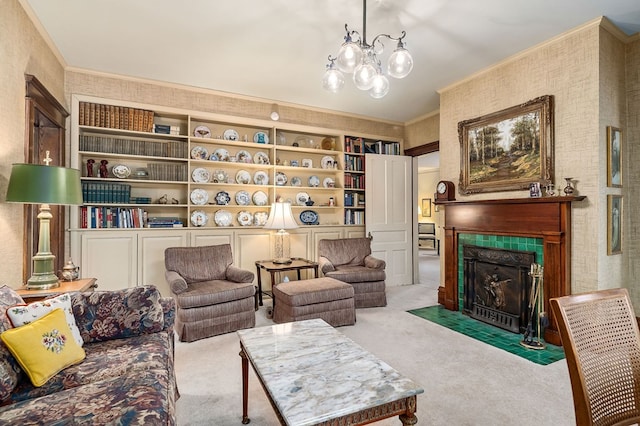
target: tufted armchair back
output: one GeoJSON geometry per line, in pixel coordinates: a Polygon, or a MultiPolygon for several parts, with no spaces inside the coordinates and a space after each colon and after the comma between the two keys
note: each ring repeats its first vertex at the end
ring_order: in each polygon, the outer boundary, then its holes
{"type": "Polygon", "coordinates": [[[349,265],[364,265],[366,256],[371,255],[371,241],[367,238],[348,238],[344,239],[323,239],[318,242],[318,255],[327,258],[334,266],[349,265]]]}

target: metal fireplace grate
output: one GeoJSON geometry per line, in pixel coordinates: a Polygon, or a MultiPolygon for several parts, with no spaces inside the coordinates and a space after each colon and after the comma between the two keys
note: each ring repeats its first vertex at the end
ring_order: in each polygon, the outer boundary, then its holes
{"type": "Polygon", "coordinates": [[[516,333],[520,333],[519,327],[520,323],[518,315],[514,315],[474,303],[471,315],[474,318],[493,325],[500,328],[516,333]]]}

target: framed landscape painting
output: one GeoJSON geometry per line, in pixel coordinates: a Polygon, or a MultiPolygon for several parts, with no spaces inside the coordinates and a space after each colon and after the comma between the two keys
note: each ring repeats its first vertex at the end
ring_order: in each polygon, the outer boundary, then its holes
{"type": "Polygon", "coordinates": [[[554,182],[554,145],[553,96],[546,95],[516,106],[480,117],[464,121],[458,123],[458,131],[461,148],[461,169],[459,191],[463,194],[530,189],[530,184],[537,182],[541,183],[554,182]]]}

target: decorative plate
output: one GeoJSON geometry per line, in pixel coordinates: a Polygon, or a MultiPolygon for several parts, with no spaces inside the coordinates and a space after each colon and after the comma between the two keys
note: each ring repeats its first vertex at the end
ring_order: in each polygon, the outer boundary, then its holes
{"type": "Polygon", "coordinates": [[[298,177],[292,177],[290,182],[291,186],[301,186],[301,179],[298,177]]]}
{"type": "Polygon", "coordinates": [[[222,170],[215,170],[213,173],[212,177],[212,181],[215,183],[227,183],[228,179],[228,175],[226,171],[222,170]]]}
{"type": "Polygon", "coordinates": [[[259,151],[254,155],[253,162],[256,164],[269,165],[270,161],[268,156],[265,152],[259,151]]]}
{"type": "Polygon", "coordinates": [[[308,225],[316,225],[319,223],[318,220],[318,213],[312,210],[305,210],[300,213],[300,219],[303,224],[308,225]]]}
{"type": "Polygon", "coordinates": [[[265,132],[259,131],[254,134],[254,135],[253,139],[255,143],[267,144],[269,143],[269,139],[268,135],[265,132]]]}
{"type": "Polygon", "coordinates": [[[194,135],[195,137],[204,138],[211,138],[211,133],[210,129],[206,126],[202,125],[198,126],[194,129],[194,135]]]}
{"type": "Polygon", "coordinates": [[[209,182],[210,178],[210,174],[208,170],[204,168],[197,168],[192,171],[192,178],[194,182],[203,183],[209,182]]]}
{"type": "Polygon", "coordinates": [[[194,146],[191,151],[191,158],[194,159],[207,159],[208,157],[208,150],[205,148],[201,146],[194,146]]]}
{"type": "Polygon", "coordinates": [[[214,153],[213,153],[209,156],[209,160],[212,161],[217,161],[219,160],[217,155],[214,153]]]}
{"type": "Polygon", "coordinates": [[[286,174],[285,174],[282,172],[277,172],[275,178],[275,184],[279,186],[281,186],[286,185],[286,184],[288,180],[286,174]]]}
{"type": "Polygon", "coordinates": [[[300,206],[305,206],[307,201],[309,200],[309,195],[305,192],[299,192],[296,196],[296,204],[300,206]]]}
{"type": "Polygon", "coordinates": [[[216,204],[219,205],[228,205],[231,199],[230,195],[225,191],[221,191],[216,194],[215,200],[216,198],[216,204]]]}
{"type": "Polygon", "coordinates": [[[115,177],[123,179],[129,177],[131,173],[131,171],[129,167],[125,165],[119,164],[120,165],[115,165],[112,169],[112,173],[115,177]]]}
{"type": "Polygon", "coordinates": [[[251,197],[249,193],[247,191],[241,190],[243,191],[238,191],[235,196],[235,200],[238,205],[245,206],[250,205],[251,201],[251,197]]]}
{"type": "Polygon", "coordinates": [[[335,161],[333,157],[329,156],[324,156],[321,160],[321,167],[324,169],[333,169],[334,167],[334,163],[335,161]]]}
{"type": "Polygon", "coordinates": [[[244,170],[239,170],[236,174],[236,183],[241,184],[249,184],[251,181],[251,175],[248,171],[244,170]]]}
{"type": "Polygon", "coordinates": [[[194,226],[198,227],[205,226],[208,220],[208,218],[205,212],[200,210],[197,210],[192,212],[191,217],[191,222],[194,226]]]}
{"type": "Polygon", "coordinates": [[[237,217],[238,223],[242,226],[248,226],[252,225],[253,221],[253,216],[250,212],[246,211],[242,211],[238,212],[237,217]]]}
{"type": "Polygon", "coordinates": [[[217,157],[219,161],[230,161],[230,158],[229,153],[226,149],[222,148],[218,148],[220,149],[216,149],[216,150],[214,153],[217,157]]]}
{"type": "Polygon", "coordinates": [[[191,202],[195,205],[203,205],[207,204],[208,200],[208,194],[205,190],[201,189],[195,189],[190,193],[190,198],[191,202]]]}
{"type": "Polygon", "coordinates": [[[333,188],[335,187],[335,183],[334,179],[330,177],[326,177],[323,181],[323,186],[326,188],[333,188]]]}
{"type": "Polygon", "coordinates": [[[232,224],[233,218],[232,214],[228,211],[224,210],[217,210],[214,215],[214,220],[216,224],[216,225],[224,227],[229,226],[232,224]]]}
{"type": "Polygon", "coordinates": [[[251,155],[248,151],[244,150],[243,150],[236,152],[236,161],[239,163],[253,163],[253,160],[251,155]]]}
{"type": "Polygon", "coordinates": [[[264,192],[259,190],[259,191],[254,192],[253,196],[252,194],[252,199],[255,205],[260,206],[264,206],[268,204],[268,195],[264,192]]]}
{"type": "Polygon", "coordinates": [[[267,173],[263,171],[257,171],[254,175],[253,179],[255,184],[260,185],[268,185],[269,183],[269,177],[267,173]]]}
{"type": "Polygon", "coordinates": [[[318,187],[320,184],[320,180],[317,175],[313,175],[309,177],[308,181],[308,185],[311,187],[318,187]]]}
{"type": "Polygon", "coordinates": [[[234,141],[238,141],[239,140],[239,136],[238,132],[232,129],[229,129],[224,131],[223,136],[224,140],[234,141]]]}
{"type": "Polygon", "coordinates": [[[264,211],[259,211],[254,213],[254,225],[257,226],[263,226],[266,224],[268,217],[268,213],[264,211]]]}
{"type": "Polygon", "coordinates": [[[335,143],[334,139],[329,137],[326,137],[322,139],[321,144],[321,148],[325,150],[333,150],[335,147],[335,143]]]}

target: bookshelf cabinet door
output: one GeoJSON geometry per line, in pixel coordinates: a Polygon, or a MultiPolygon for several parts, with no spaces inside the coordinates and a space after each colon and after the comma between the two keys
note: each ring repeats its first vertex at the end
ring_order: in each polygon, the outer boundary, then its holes
{"type": "Polygon", "coordinates": [[[183,247],[187,245],[187,231],[172,230],[171,232],[156,231],[144,232],[140,232],[139,237],[139,278],[138,283],[141,285],[155,285],[164,297],[171,297],[170,289],[165,278],[164,252],[166,248],[173,247],[183,247]]]}
{"type": "Polygon", "coordinates": [[[111,233],[103,232],[86,232],[81,235],[81,268],[80,272],[83,277],[92,277],[97,278],[99,290],[116,290],[137,286],[137,270],[138,266],[137,257],[137,234],[133,232],[115,232],[111,233]]]}

